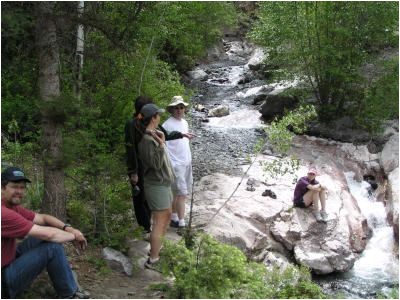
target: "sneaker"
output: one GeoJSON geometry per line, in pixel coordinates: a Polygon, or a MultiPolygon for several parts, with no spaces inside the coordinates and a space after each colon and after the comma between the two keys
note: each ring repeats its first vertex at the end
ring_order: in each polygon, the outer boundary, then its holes
{"type": "Polygon", "coordinates": [[[314,217],[316,218],[317,222],[321,222],[323,220],[319,211],[315,211],[317,212],[313,212],[314,217]]]}
{"type": "Polygon", "coordinates": [[[328,215],[325,211],[321,211],[321,215],[322,219],[323,222],[327,222],[328,218],[328,215]]]}
{"type": "Polygon", "coordinates": [[[171,220],[170,223],[170,227],[177,228],[179,227],[179,221],[177,221],[171,220]]]}
{"type": "Polygon", "coordinates": [[[79,290],[77,291],[76,291],[74,295],[70,297],[66,298],[69,299],[88,299],[90,298],[90,294],[88,292],[79,290]]]}
{"type": "Polygon", "coordinates": [[[160,261],[159,259],[153,262],[151,262],[150,257],[146,260],[146,261],[144,265],[145,268],[148,269],[156,271],[161,273],[161,271],[159,261],[160,261]]]}

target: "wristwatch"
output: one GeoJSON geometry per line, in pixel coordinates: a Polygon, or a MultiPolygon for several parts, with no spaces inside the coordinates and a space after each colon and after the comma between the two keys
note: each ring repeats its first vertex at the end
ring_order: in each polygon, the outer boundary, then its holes
{"type": "Polygon", "coordinates": [[[68,227],[72,227],[73,226],[67,223],[65,223],[62,229],[62,230],[66,231],[64,230],[68,227]]]}

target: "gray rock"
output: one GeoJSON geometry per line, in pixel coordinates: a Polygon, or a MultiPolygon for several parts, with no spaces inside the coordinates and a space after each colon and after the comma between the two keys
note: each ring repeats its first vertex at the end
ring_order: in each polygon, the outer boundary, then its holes
{"type": "Polygon", "coordinates": [[[396,133],[391,136],[389,140],[385,145],[380,155],[380,162],[386,174],[388,174],[392,171],[399,166],[399,133],[396,133]]]}
{"type": "Polygon", "coordinates": [[[386,207],[387,210],[389,223],[393,226],[394,235],[398,242],[399,240],[399,168],[395,168],[392,172],[389,173],[388,180],[388,204],[386,207]]]}
{"type": "Polygon", "coordinates": [[[224,116],[229,115],[230,111],[228,106],[224,105],[220,105],[216,107],[209,110],[208,115],[208,117],[220,117],[224,116]]]}
{"type": "Polygon", "coordinates": [[[197,70],[189,71],[187,73],[189,77],[193,80],[206,80],[208,77],[208,75],[204,70],[198,69],[197,70]]]}
{"type": "Polygon", "coordinates": [[[105,247],[107,248],[103,248],[102,253],[103,257],[108,261],[109,265],[111,268],[121,272],[122,273],[124,273],[129,276],[132,276],[132,272],[133,268],[132,264],[128,258],[119,251],[116,250],[109,247],[105,247]]]}
{"type": "Polygon", "coordinates": [[[265,60],[267,56],[264,49],[258,48],[257,48],[253,51],[252,56],[251,56],[247,65],[248,66],[250,70],[256,71],[259,70],[264,60],[265,60]]]}
{"type": "Polygon", "coordinates": [[[279,95],[273,95],[269,94],[266,98],[259,111],[265,119],[271,119],[275,117],[276,116],[280,116],[284,114],[285,110],[290,110],[294,109],[297,105],[298,103],[298,99],[292,96],[286,96],[278,94],[279,95]]]}

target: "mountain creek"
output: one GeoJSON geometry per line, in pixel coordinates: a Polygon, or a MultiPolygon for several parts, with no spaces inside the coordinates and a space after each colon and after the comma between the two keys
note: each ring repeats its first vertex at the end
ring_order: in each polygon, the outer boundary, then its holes
{"type": "MultiPolygon", "coordinates": [[[[265,56],[262,50],[238,38],[226,38],[221,45],[210,49],[207,62],[198,65],[195,70],[188,72],[187,85],[195,91],[187,118],[191,130],[195,136],[191,141],[194,181],[193,204],[193,225],[195,229],[205,231],[221,241],[238,247],[251,259],[265,264],[266,268],[276,265],[283,268],[289,264],[304,264],[313,271],[313,279],[330,295],[341,293],[347,298],[376,298],[378,293],[385,294],[398,285],[399,268],[398,245],[391,224],[398,222],[398,122],[389,123],[385,133],[386,143],[380,152],[371,153],[366,145],[346,142],[306,135],[297,136],[293,139],[291,152],[300,159],[300,167],[296,174],[275,178],[268,177],[261,163],[278,159],[267,143],[257,155],[253,147],[265,136],[260,111],[261,104],[253,104],[260,95],[277,95],[289,87],[296,86],[297,82],[282,82],[268,85],[258,71],[258,66],[265,56]],[[305,176],[310,166],[316,166],[320,173],[317,179],[328,187],[327,209],[328,223],[317,223],[310,208],[293,208],[292,199],[296,178],[305,176]],[[373,177],[374,188],[365,180],[373,177]]],[[[128,258],[137,266],[131,278],[115,271],[97,277],[88,269],[75,269],[80,275],[80,283],[95,298],[161,298],[164,294],[147,289],[149,284],[167,281],[159,273],[142,268],[150,245],[146,241],[130,241],[128,258]]],[[[169,229],[167,239],[180,240],[173,229],[169,229]]],[[[189,216],[190,201],[189,197],[186,211],[189,216]]],[[[72,258],[73,267],[75,261],[83,258],[72,258]]]]}
{"type": "MultiPolygon", "coordinates": [[[[264,51],[241,40],[228,38],[220,48],[216,47],[209,52],[210,62],[198,65],[190,74],[192,87],[196,92],[192,99],[191,126],[196,137],[192,140],[193,164],[195,179],[194,187],[193,220],[194,226],[207,232],[221,241],[239,247],[252,259],[263,263],[268,267],[275,264],[283,268],[290,263],[302,263],[313,271],[314,279],[329,294],[341,293],[350,298],[374,298],[378,293],[385,294],[393,287],[398,286],[398,243],[387,220],[396,215],[398,223],[398,146],[393,148],[390,155],[386,155],[389,146],[384,148],[381,153],[370,153],[366,145],[335,141],[331,139],[304,135],[294,137],[291,152],[301,160],[301,166],[294,176],[286,175],[277,179],[269,178],[260,162],[278,159],[267,143],[260,154],[255,155],[254,146],[264,134],[260,112],[265,104],[253,104],[265,95],[278,95],[288,88],[298,85],[296,81],[265,84],[258,66],[265,57],[264,51]],[[296,179],[306,175],[307,170],[310,165],[316,166],[322,174],[317,179],[328,187],[327,211],[329,216],[326,224],[316,222],[310,209],[293,208],[292,199],[296,179]],[[379,185],[374,190],[366,180],[371,175],[379,185]],[[394,162],[389,163],[382,160],[382,152],[384,157],[394,156],[394,162]],[[276,197],[265,196],[267,190],[271,190],[276,197]],[[249,157],[255,161],[249,166],[249,157]],[[389,195],[388,190],[394,191],[394,195],[389,195]],[[221,116],[208,117],[216,114],[221,116]]],[[[398,122],[393,122],[384,133],[388,145],[398,142],[398,122]]]]}

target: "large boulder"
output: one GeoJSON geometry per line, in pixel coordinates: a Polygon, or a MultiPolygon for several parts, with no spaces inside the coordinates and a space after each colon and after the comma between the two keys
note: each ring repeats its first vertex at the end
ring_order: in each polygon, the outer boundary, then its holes
{"type": "Polygon", "coordinates": [[[124,273],[129,276],[132,276],[133,265],[132,264],[128,258],[119,251],[111,248],[109,247],[105,247],[107,248],[103,248],[102,253],[103,257],[107,260],[110,267],[122,273],[124,273]]]}
{"type": "Polygon", "coordinates": [[[208,74],[203,70],[199,69],[195,69],[197,70],[189,71],[187,73],[191,80],[206,80],[208,78],[208,74]]]}
{"type": "Polygon", "coordinates": [[[395,169],[399,167],[399,133],[397,132],[398,133],[392,135],[389,140],[385,145],[381,153],[380,158],[380,162],[386,174],[388,174],[395,169]]]}
{"type": "Polygon", "coordinates": [[[256,71],[260,69],[263,62],[266,58],[267,56],[265,52],[266,51],[261,48],[255,48],[247,64],[248,68],[251,70],[256,71]]]}
{"type": "Polygon", "coordinates": [[[368,143],[371,139],[371,135],[367,132],[356,128],[356,124],[352,118],[348,116],[344,116],[340,118],[326,123],[312,121],[314,122],[310,122],[306,134],[324,138],[329,138],[337,141],[355,143],[368,143]]]}
{"type": "Polygon", "coordinates": [[[279,94],[273,95],[275,94],[269,94],[266,98],[259,111],[265,119],[272,119],[276,116],[280,116],[284,114],[285,110],[292,110],[296,107],[298,103],[298,99],[296,97],[279,94]]]}
{"type": "Polygon", "coordinates": [[[229,115],[230,111],[228,106],[224,105],[220,105],[216,107],[209,110],[208,115],[208,117],[220,117],[229,115]]]}
{"type": "Polygon", "coordinates": [[[389,173],[388,180],[387,203],[388,219],[389,223],[393,226],[394,235],[397,241],[399,241],[399,168],[395,168],[392,172],[389,173]]]}
{"type": "MultiPolygon", "coordinates": [[[[285,266],[293,257],[296,262],[309,266],[315,273],[325,274],[335,272],[345,272],[352,267],[357,256],[365,247],[369,231],[365,218],[361,214],[356,201],[349,192],[344,174],[335,164],[335,160],[331,153],[324,154],[324,148],[304,151],[313,155],[318,151],[321,161],[332,165],[324,169],[320,179],[328,188],[329,192],[327,207],[329,218],[326,224],[317,222],[309,209],[292,208],[292,199],[294,186],[292,177],[285,177],[265,182],[263,167],[257,163],[253,164],[249,170],[247,175],[260,184],[251,184],[251,190],[244,184],[249,181],[245,178],[241,183],[241,178],[219,174],[214,174],[203,177],[195,186],[194,203],[194,225],[204,230],[223,242],[235,245],[247,253],[262,253],[252,257],[258,261],[262,261],[266,264],[285,266]],[[276,199],[262,196],[266,186],[276,194],[276,199]],[[231,197],[234,187],[238,187],[237,191],[231,197]]],[[[303,176],[307,169],[304,165],[298,172],[296,176],[303,176]]],[[[272,160],[269,156],[259,155],[258,160],[272,160]]],[[[338,149],[336,145],[328,145],[338,149]]],[[[343,160],[347,154],[343,154],[343,160]]]]}

